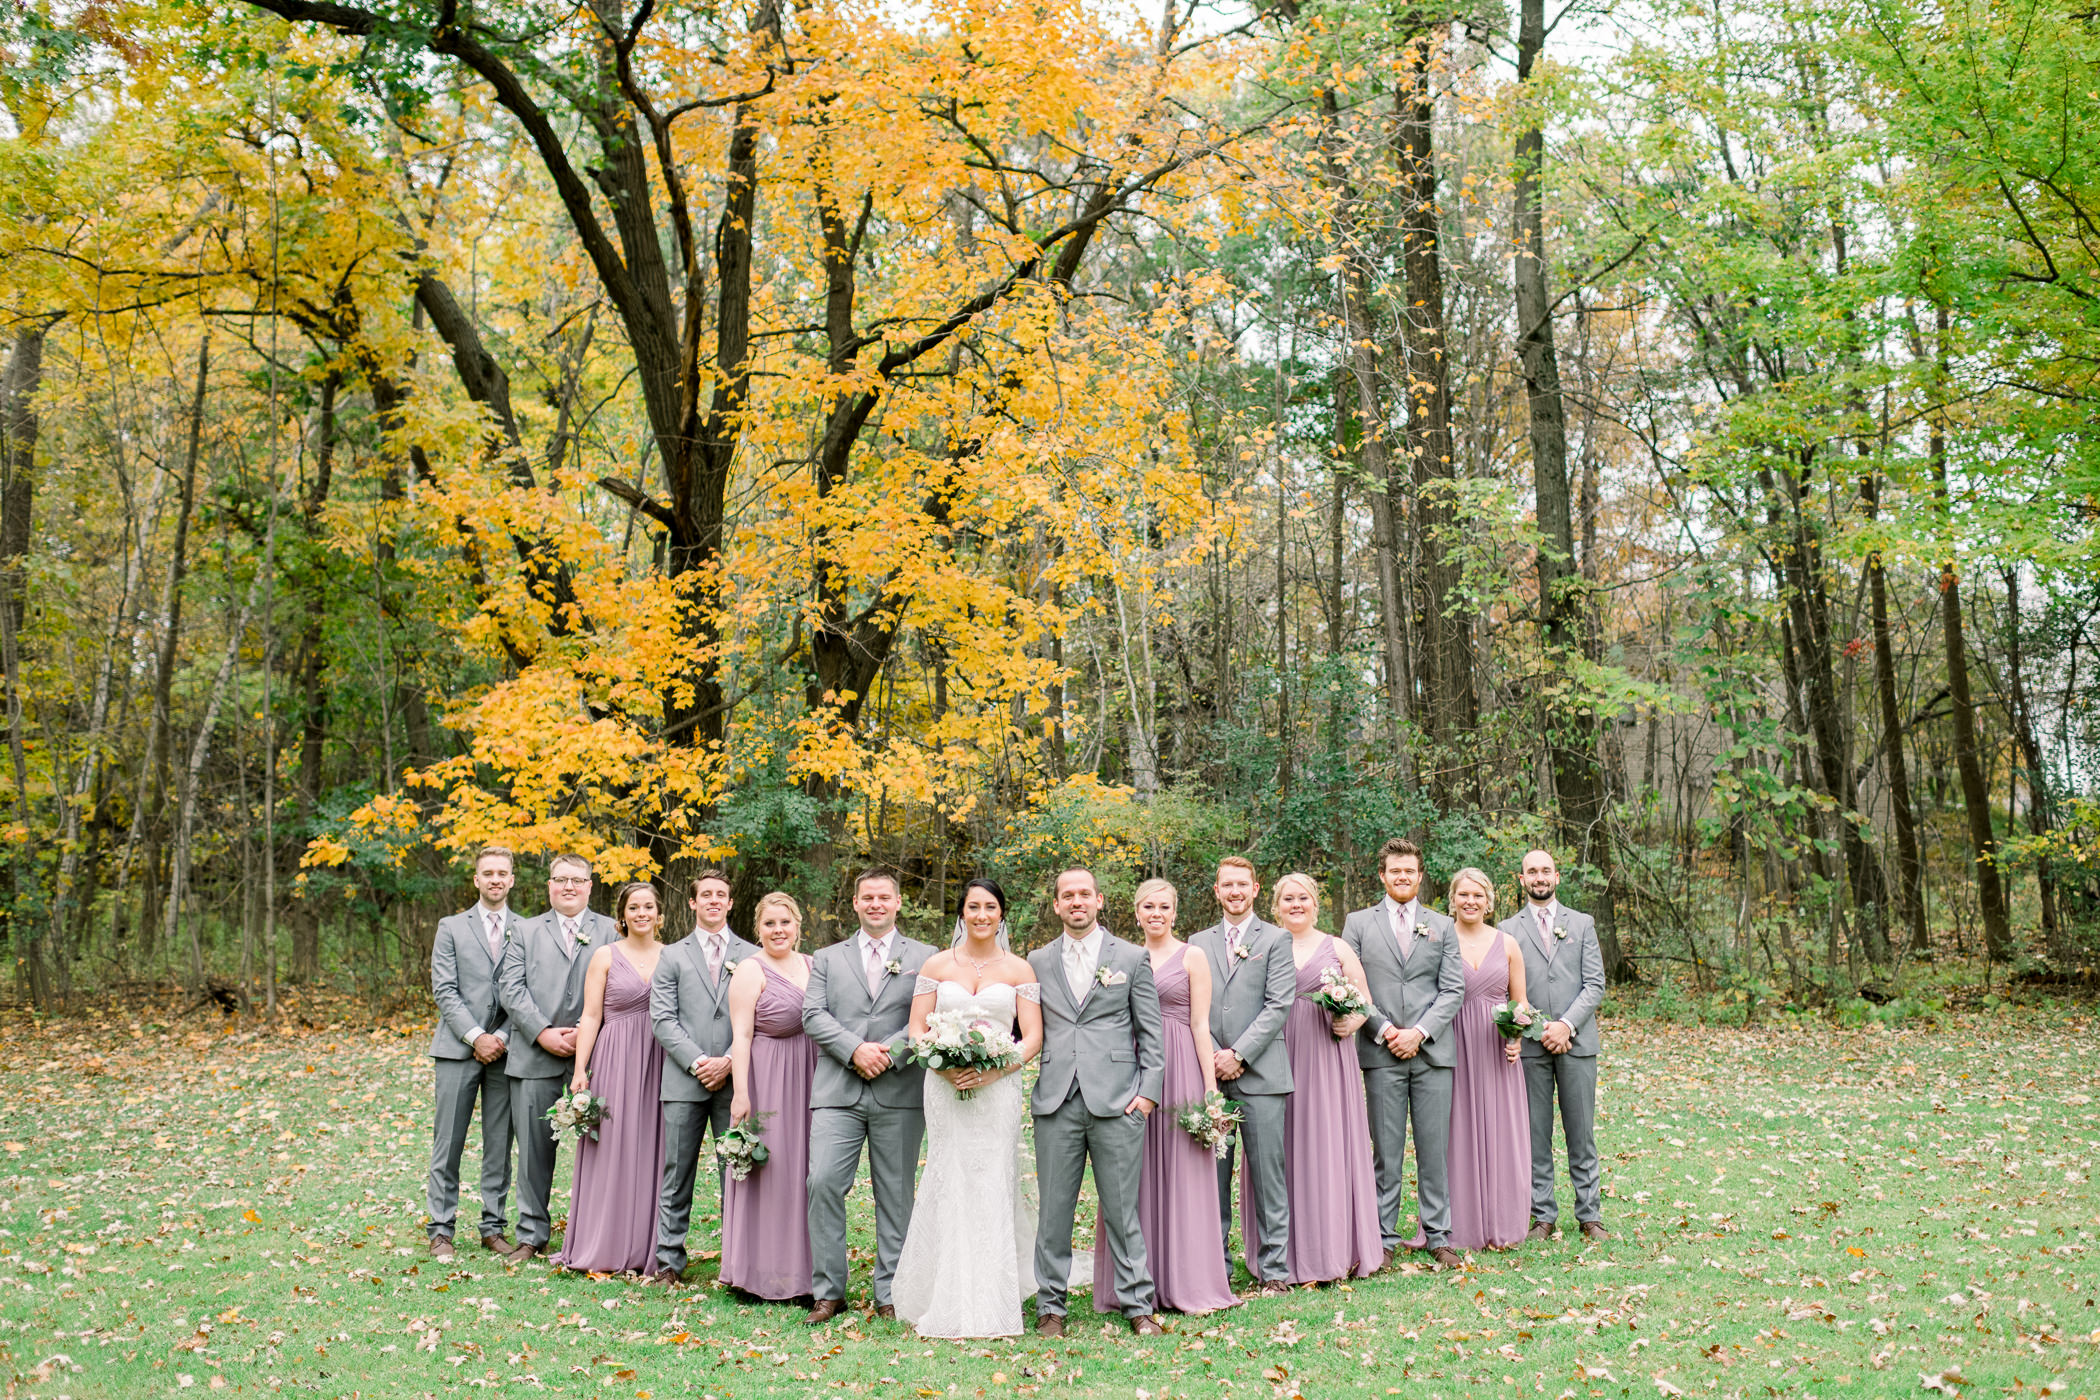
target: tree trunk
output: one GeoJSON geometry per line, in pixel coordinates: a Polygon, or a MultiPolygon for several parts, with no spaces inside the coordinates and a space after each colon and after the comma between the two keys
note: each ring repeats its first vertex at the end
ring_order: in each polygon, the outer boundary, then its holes
{"type": "MultiPolygon", "coordinates": [[[[2031,833],[2043,838],[2054,826],[2048,781],[2025,677],[2019,573],[2017,564],[2001,566],[2007,601],[2006,706],[2020,755],[2020,764],[2029,793],[2028,822],[2031,833]]],[[[2050,954],[2062,958],[2073,955],[2060,926],[2056,882],[2046,852],[2037,856],[2035,867],[2042,931],[2050,954]]]]}
{"type": "MultiPolygon", "coordinates": [[[[1928,452],[1936,499],[1948,537],[1939,583],[1948,683],[1952,701],[1956,759],[1968,825],[1987,955],[1992,962],[2010,962],[2013,950],[2008,904],[2000,871],[1987,783],[1982,764],[1975,707],[1969,680],[1959,573],[1952,547],[1952,524],[1944,417],[1936,413],[1931,420],[1928,452]]],[[[1942,380],[1946,373],[1949,312],[1942,306],[1936,310],[1937,354],[1942,380]]]]}
{"type": "MultiPolygon", "coordinates": [[[[35,456],[38,428],[33,399],[40,385],[45,326],[39,324],[18,333],[0,381],[0,664],[4,664],[4,705],[16,824],[33,831],[22,723],[20,630],[26,615],[26,558],[30,541],[35,482],[35,456]]],[[[33,903],[28,892],[34,881],[34,839],[12,841],[12,896],[7,919],[10,948],[23,965],[32,1002],[41,1009],[53,1001],[40,918],[21,917],[33,903]]],[[[66,955],[62,946],[55,951],[61,963],[66,955]]]]}
{"type": "MultiPolygon", "coordinates": [[[[1898,903],[1908,934],[1911,952],[1921,951],[1927,946],[1922,863],[1915,824],[1897,692],[1896,675],[1886,597],[1885,571],[1878,551],[1867,560],[1867,576],[1875,658],[1876,685],[1884,737],[1884,755],[1897,848],[1898,903]]],[[[1870,471],[1862,488],[1870,520],[1878,509],[1878,478],[1870,471]]]]}
{"type": "MultiPolygon", "coordinates": [[[[1549,665],[1584,654],[1585,589],[1577,570],[1567,457],[1566,423],[1545,262],[1542,191],[1543,111],[1529,104],[1516,139],[1514,179],[1515,283],[1519,358],[1526,385],[1535,496],[1541,541],[1537,554],[1539,604],[1549,665]]],[[[1597,871],[1597,883],[1587,902],[1596,926],[1608,980],[1623,981],[1633,974],[1617,934],[1613,860],[1604,786],[1596,758],[1596,718],[1586,700],[1571,712],[1547,717],[1549,754],[1565,832],[1581,866],[1597,871]]],[[[1520,84],[1529,84],[1545,43],[1544,0],[1522,0],[1517,69],[1520,84]]]]}
{"type": "Polygon", "coordinates": [[[1401,85],[1395,93],[1398,152],[1402,166],[1404,307],[1399,321],[1407,383],[1407,439],[1424,591],[1418,633],[1423,640],[1423,687],[1428,734],[1435,748],[1429,784],[1439,807],[1477,799],[1477,781],[1457,750],[1479,720],[1471,640],[1471,608],[1463,599],[1461,569],[1448,538],[1458,524],[1447,349],[1446,305],[1442,277],[1438,193],[1439,173],[1433,139],[1435,104],[1430,79],[1431,57],[1446,28],[1440,25],[1409,40],[1403,60],[1401,85]]]}

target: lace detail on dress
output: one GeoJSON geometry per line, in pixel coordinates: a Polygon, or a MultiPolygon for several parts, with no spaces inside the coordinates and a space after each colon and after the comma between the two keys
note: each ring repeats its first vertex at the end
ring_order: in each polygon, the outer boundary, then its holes
{"type": "MultiPolygon", "coordinates": [[[[990,1337],[1018,1335],[1023,1329],[1022,1300],[1037,1288],[1032,1266],[1037,1212],[1022,1180],[1021,1129],[1027,1114],[1019,1074],[1009,1074],[963,1100],[946,1080],[930,1072],[924,1078],[927,1159],[893,1285],[893,1297],[898,1313],[928,1337],[990,1337]]],[[[967,1012],[1010,1024],[1016,997],[1036,990],[991,982],[974,993],[953,980],[938,983],[936,1010],[967,1012]]]]}
{"type": "Polygon", "coordinates": [[[1032,1003],[1040,1004],[1040,983],[1019,984],[1016,988],[1018,998],[1032,1003]]]}
{"type": "Polygon", "coordinates": [[[914,995],[937,994],[940,984],[935,980],[923,975],[917,975],[914,986],[914,995]]]}

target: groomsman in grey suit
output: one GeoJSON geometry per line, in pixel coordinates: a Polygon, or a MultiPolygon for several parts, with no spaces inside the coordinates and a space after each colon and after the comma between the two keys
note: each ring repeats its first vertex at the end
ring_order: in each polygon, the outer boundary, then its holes
{"type": "Polygon", "coordinates": [[[1535,849],[1525,855],[1521,872],[1528,907],[1501,924],[1501,930],[1515,939],[1523,953],[1527,999],[1551,1019],[1539,1040],[1521,1042],[1530,1118],[1532,1177],[1532,1224],[1526,1238],[1539,1241],[1550,1237],[1558,1217],[1552,1135],[1555,1104],[1558,1100],[1580,1232],[1590,1240],[1610,1238],[1601,1221],[1600,1163],[1595,1141],[1597,1067],[1600,1039],[1596,1018],[1606,987],[1600,946],[1591,916],[1561,906],[1557,900],[1558,872],[1550,852],[1535,849]]]}
{"type": "Polygon", "coordinates": [[[512,1135],[508,1082],[501,1063],[507,1051],[506,1017],[497,996],[497,975],[506,938],[517,922],[506,906],[514,878],[514,859],[508,848],[491,845],[477,853],[473,879],[480,898],[472,908],[440,920],[431,952],[431,984],[440,1017],[429,1052],[435,1062],[436,1106],[432,1155],[427,1188],[429,1250],[440,1261],[452,1259],[461,1157],[478,1097],[481,1107],[482,1128],[480,1241],[486,1249],[507,1255],[513,1246],[504,1237],[504,1202],[510,1186],[512,1135]]]}
{"type": "Polygon", "coordinates": [[[807,1196],[815,1302],[806,1320],[814,1327],[829,1321],[843,1309],[848,1273],[845,1197],[857,1175],[862,1149],[866,1146],[875,1207],[876,1257],[872,1280],[877,1316],[894,1318],[891,1285],[911,1217],[924,1123],[921,1068],[902,1061],[918,970],[936,950],[896,930],[902,895],[895,875],[885,870],[868,870],[856,879],[854,905],[861,926],[853,938],[818,951],[804,997],[804,1030],[820,1049],[811,1091],[810,1162],[807,1196]]]}
{"type": "MultiPolygon", "coordinates": [[[[1288,933],[1259,919],[1252,909],[1260,886],[1251,862],[1235,854],[1220,861],[1213,890],[1224,916],[1218,924],[1189,936],[1189,943],[1204,953],[1214,971],[1210,1006],[1215,1072],[1221,1092],[1240,1108],[1239,1146],[1246,1154],[1252,1189],[1242,1193],[1241,1211],[1257,1215],[1258,1257],[1245,1260],[1265,1296],[1287,1293],[1289,1209],[1284,1169],[1284,1109],[1294,1083],[1281,1031],[1296,993],[1296,971],[1288,933]]],[[[1221,1220],[1228,1266],[1232,1255],[1233,1147],[1218,1163],[1221,1220]]]]}
{"type": "Polygon", "coordinates": [[[1059,873],[1054,888],[1055,908],[1064,930],[1053,944],[1028,955],[1040,984],[1044,1036],[1038,1077],[1032,1099],[1040,1209],[1035,1255],[1037,1331],[1048,1338],[1064,1336],[1075,1211],[1087,1163],[1092,1163],[1105,1241],[1096,1241],[1097,1272],[1113,1253],[1116,1294],[1137,1335],[1163,1335],[1155,1318],[1156,1294],[1137,1211],[1147,1118],[1160,1101],[1165,1057],[1161,1013],[1148,955],[1141,948],[1112,937],[1097,922],[1103,902],[1094,876],[1082,868],[1059,873]]]}
{"type": "Polygon", "coordinates": [[[730,886],[722,871],[708,868],[692,878],[689,905],[696,918],[692,934],[663,951],[651,986],[650,1013],[653,1034],[668,1058],[660,1089],[664,1152],[652,1281],[677,1283],[687,1264],[686,1242],[696,1181],[697,1158],[705,1135],[711,1130],[717,1141],[730,1125],[730,1049],[732,1037],[727,998],[730,971],[739,961],[761,950],[732,932],[727,923],[733,903],[730,886]]]}
{"type": "Polygon", "coordinates": [[[1387,896],[1377,905],[1350,914],[1342,936],[1359,956],[1375,1008],[1358,1034],[1359,1065],[1363,1069],[1376,1167],[1380,1224],[1391,1265],[1403,1240],[1399,1229],[1408,1128],[1412,1117],[1420,1217],[1425,1247],[1438,1267],[1455,1267],[1463,1261],[1450,1246],[1450,1212],[1447,1165],[1456,1045],[1451,1029],[1464,998],[1464,966],[1452,920],[1422,906],[1418,898],[1423,871],[1420,849],[1404,838],[1393,838],[1381,849],[1381,877],[1387,896]]]}
{"type": "Polygon", "coordinates": [[[506,1067],[510,1091],[511,1119],[518,1144],[518,1243],[508,1258],[519,1263],[545,1253],[551,1237],[550,1199],[558,1144],[544,1116],[566,1087],[572,1072],[590,953],[620,937],[613,921],[586,908],[592,885],[590,862],[574,854],[561,854],[550,861],[548,884],[549,909],[537,918],[523,922],[508,941],[499,973],[499,996],[511,1026],[506,1067]]]}

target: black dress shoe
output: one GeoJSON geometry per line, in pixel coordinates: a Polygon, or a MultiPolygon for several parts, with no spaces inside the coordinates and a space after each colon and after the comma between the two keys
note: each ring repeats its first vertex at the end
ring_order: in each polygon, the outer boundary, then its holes
{"type": "Polygon", "coordinates": [[[816,1301],[807,1314],[806,1321],[809,1326],[816,1327],[827,1323],[837,1316],[842,1309],[842,1300],[830,1299],[824,1299],[816,1301]]]}

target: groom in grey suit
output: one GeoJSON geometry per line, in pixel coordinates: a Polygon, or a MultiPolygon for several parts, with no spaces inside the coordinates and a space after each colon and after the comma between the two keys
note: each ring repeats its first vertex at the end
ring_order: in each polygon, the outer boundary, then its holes
{"type": "Polygon", "coordinates": [[[1558,872],[1550,852],[1535,849],[1525,855],[1521,873],[1528,906],[1499,927],[1516,940],[1523,954],[1527,999],[1551,1018],[1539,1040],[1521,1042],[1530,1119],[1532,1178],[1532,1222],[1527,1239],[1548,1239],[1558,1219],[1552,1137],[1555,1103],[1558,1099],[1580,1232],[1590,1240],[1610,1237],[1601,1220],[1600,1164],[1595,1142],[1597,1063],[1600,1039],[1595,1017],[1606,988],[1600,945],[1590,916],[1557,904],[1558,872]]]}
{"type": "MultiPolygon", "coordinates": [[[[1221,859],[1213,891],[1224,916],[1218,924],[1191,935],[1188,943],[1203,952],[1213,970],[1210,1015],[1215,1074],[1222,1093],[1240,1108],[1239,1146],[1246,1156],[1252,1189],[1242,1193],[1241,1211],[1257,1215],[1258,1257],[1245,1260],[1265,1296],[1287,1293],[1289,1209],[1284,1168],[1284,1110],[1294,1086],[1282,1031],[1296,993],[1296,971],[1288,933],[1252,913],[1259,886],[1252,864],[1240,855],[1221,859]]],[[[1233,1147],[1218,1161],[1219,1197],[1227,1263],[1231,1260],[1233,1147]]]]}
{"type": "Polygon", "coordinates": [[[619,938],[614,921],[587,909],[592,883],[590,862],[572,854],[555,855],[549,866],[548,893],[551,907],[538,918],[523,922],[507,943],[498,976],[499,996],[512,1029],[506,1059],[512,1125],[518,1144],[518,1244],[508,1257],[520,1263],[545,1253],[551,1237],[550,1199],[558,1144],[544,1116],[571,1080],[590,952],[619,938]]]}
{"type": "Polygon", "coordinates": [[[817,952],[804,998],[803,1028],[820,1050],[812,1085],[807,1205],[815,1302],[806,1320],[814,1327],[829,1321],[842,1310],[848,1275],[845,1197],[854,1180],[865,1142],[875,1205],[876,1257],[872,1280],[877,1316],[893,1319],[892,1282],[911,1217],[924,1124],[922,1068],[902,1061],[918,970],[936,950],[896,931],[902,896],[896,877],[888,870],[868,870],[856,879],[854,905],[861,926],[855,937],[817,952]]]}
{"type": "Polygon", "coordinates": [[[1162,1017],[1149,957],[1143,949],[1109,936],[1097,921],[1103,902],[1093,875],[1083,868],[1060,872],[1054,887],[1055,907],[1064,931],[1053,944],[1028,955],[1040,985],[1044,1034],[1039,1073],[1032,1099],[1040,1209],[1034,1268],[1038,1280],[1037,1331],[1047,1337],[1063,1337],[1076,1202],[1091,1158],[1105,1239],[1096,1241],[1096,1275],[1113,1253],[1116,1294],[1137,1335],[1163,1335],[1155,1318],[1156,1294],[1137,1211],[1147,1118],[1161,1097],[1164,1062],[1162,1017]]]}
{"type": "Polygon", "coordinates": [[[514,878],[514,859],[507,847],[486,846],[477,854],[473,878],[480,898],[472,908],[439,921],[431,952],[432,993],[440,1014],[429,1052],[434,1062],[436,1097],[433,1148],[427,1190],[429,1249],[440,1262],[452,1258],[461,1158],[478,1097],[482,1116],[479,1237],[484,1248],[507,1255],[513,1246],[504,1237],[504,1203],[510,1187],[512,1134],[508,1082],[501,1063],[506,1056],[508,1031],[497,993],[497,975],[505,941],[517,924],[506,903],[514,878]]]}
{"type": "Polygon", "coordinates": [[[668,1057],[660,1088],[664,1149],[652,1281],[675,1284],[688,1263],[686,1246],[700,1148],[709,1130],[718,1139],[730,1127],[730,1051],[732,1036],[726,995],[734,964],[761,950],[729,929],[727,921],[733,904],[730,886],[722,871],[706,868],[692,878],[689,905],[696,917],[693,933],[663,951],[650,989],[651,1032],[668,1057]]]}
{"type": "Polygon", "coordinates": [[[1359,1065],[1363,1069],[1376,1168],[1379,1219],[1390,1265],[1402,1242],[1399,1228],[1408,1128],[1412,1117],[1420,1217],[1425,1247],[1439,1269],[1463,1262],[1449,1244],[1451,1224],[1447,1166],[1456,1046],[1451,1028],[1464,999],[1464,966],[1453,923],[1447,916],[1424,908],[1417,898],[1423,871],[1420,849],[1404,838],[1393,838],[1381,849],[1381,877],[1387,896],[1378,905],[1349,914],[1343,937],[1360,958],[1375,1008],[1358,1034],[1359,1065]]]}

